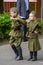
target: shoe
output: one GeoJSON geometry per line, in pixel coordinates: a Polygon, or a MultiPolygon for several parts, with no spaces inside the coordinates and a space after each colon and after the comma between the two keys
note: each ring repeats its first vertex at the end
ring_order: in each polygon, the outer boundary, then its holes
{"type": "Polygon", "coordinates": [[[16,59],[17,61],[22,60],[23,60],[23,57],[19,57],[19,55],[16,59]]]}
{"type": "Polygon", "coordinates": [[[32,61],[37,61],[37,59],[32,59],[32,61]]]}
{"type": "Polygon", "coordinates": [[[31,61],[32,59],[33,58],[29,58],[28,61],[31,61]]]}
{"type": "Polygon", "coordinates": [[[15,58],[15,59],[18,58],[17,54],[15,58]]]}

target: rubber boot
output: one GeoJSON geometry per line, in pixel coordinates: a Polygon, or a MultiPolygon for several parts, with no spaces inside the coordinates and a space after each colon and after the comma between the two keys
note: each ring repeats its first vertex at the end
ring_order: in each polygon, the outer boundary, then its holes
{"type": "Polygon", "coordinates": [[[32,61],[37,61],[37,52],[38,51],[34,52],[34,57],[32,61]]]}
{"type": "Polygon", "coordinates": [[[19,47],[18,50],[19,55],[17,59],[18,60],[23,60],[22,51],[21,47],[19,47]]]}
{"type": "Polygon", "coordinates": [[[30,58],[27,60],[29,61],[33,59],[33,52],[30,52],[30,58]]]}
{"type": "Polygon", "coordinates": [[[16,55],[15,60],[18,56],[18,52],[17,48],[13,45],[11,46],[16,55]]]}

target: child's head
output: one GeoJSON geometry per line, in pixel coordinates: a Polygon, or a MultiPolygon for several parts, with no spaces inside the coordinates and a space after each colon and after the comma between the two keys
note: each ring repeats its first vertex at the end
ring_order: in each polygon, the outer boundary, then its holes
{"type": "Polygon", "coordinates": [[[30,12],[29,17],[30,20],[35,20],[36,18],[36,13],[37,12],[34,11],[30,12]]]}
{"type": "Polygon", "coordinates": [[[12,17],[16,17],[18,13],[18,11],[16,7],[12,7],[10,10],[10,14],[12,17]]]}

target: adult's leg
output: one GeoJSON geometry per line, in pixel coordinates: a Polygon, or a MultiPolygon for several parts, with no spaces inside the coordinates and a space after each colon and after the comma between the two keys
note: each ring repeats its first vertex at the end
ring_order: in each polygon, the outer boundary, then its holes
{"type": "Polygon", "coordinates": [[[27,41],[28,40],[26,36],[27,28],[25,25],[22,25],[21,29],[24,31],[24,41],[27,41]]]}

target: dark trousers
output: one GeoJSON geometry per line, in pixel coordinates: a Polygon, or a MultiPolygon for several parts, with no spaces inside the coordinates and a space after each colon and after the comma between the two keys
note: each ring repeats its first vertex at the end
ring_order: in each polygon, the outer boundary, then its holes
{"type": "Polygon", "coordinates": [[[37,59],[37,51],[33,51],[35,52],[30,52],[30,58],[33,59],[31,58],[37,59]]]}
{"type": "MultiPolygon", "coordinates": [[[[24,32],[24,41],[27,41],[28,39],[26,36],[27,31],[27,27],[24,25],[23,24],[21,28],[24,32]]],[[[26,18],[21,18],[24,20],[28,19],[29,17],[30,10],[29,12],[29,9],[26,13],[26,18]]]]}
{"type": "Polygon", "coordinates": [[[27,28],[25,25],[22,25],[21,29],[24,31],[24,41],[25,41],[29,40],[26,38],[27,28]]]}
{"type": "Polygon", "coordinates": [[[29,15],[30,11],[28,10],[27,10],[26,15],[26,19],[30,18],[29,17],[29,15]]]}

